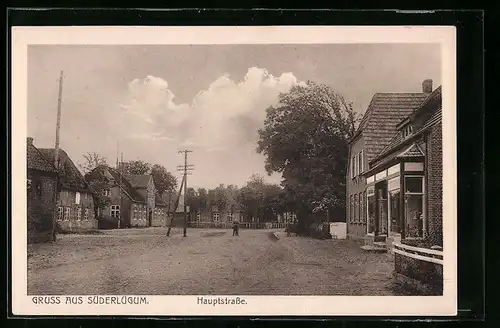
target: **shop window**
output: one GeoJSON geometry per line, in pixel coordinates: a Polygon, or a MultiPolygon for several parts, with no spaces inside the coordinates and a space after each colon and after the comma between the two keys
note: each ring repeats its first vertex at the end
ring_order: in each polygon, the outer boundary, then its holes
{"type": "Polygon", "coordinates": [[[366,191],[364,191],[363,196],[363,203],[362,220],[363,224],[366,224],[367,212],[367,204],[366,191]]]}
{"type": "Polygon", "coordinates": [[[389,192],[390,202],[390,212],[391,232],[396,233],[400,233],[400,191],[399,189],[395,189],[389,192]]]}
{"type": "Polygon", "coordinates": [[[375,231],[375,195],[373,194],[368,194],[367,197],[367,232],[370,233],[374,233],[375,231]]]}
{"type": "Polygon", "coordinates": [[[405,236],[411,238],[418,238],[423,237],[424,218],[423,203],[423,177],[405,177],[405,236]]]}

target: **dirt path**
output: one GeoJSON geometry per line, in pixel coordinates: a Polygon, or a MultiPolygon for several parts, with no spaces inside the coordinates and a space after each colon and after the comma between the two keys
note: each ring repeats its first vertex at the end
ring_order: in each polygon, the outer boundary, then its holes
{"type": "Polygon", "coordinates": [[[213,230],[191,229],[186,239],[175,233],[170,237],[165,237],[162,231],[144,229],[127,234],[117,232],[88,236],[64,236],[55,244],[38,245],[29,251],[28,294],[122,294],[145,295],[198,295],[202,294],[237,295],[390,295],[392,265],[384,255],[361,253],[356,245],[347,241],[323,241],[304,238],[283,237],[279,241],[269,237],[270,232],[261,230],[242,230],[240,237],[232,237],[229,230],[213,230]]]}

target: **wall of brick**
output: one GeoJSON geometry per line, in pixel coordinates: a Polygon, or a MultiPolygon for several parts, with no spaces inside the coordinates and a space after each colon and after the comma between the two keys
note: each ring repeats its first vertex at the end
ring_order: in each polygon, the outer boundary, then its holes
{"type": "Polygon", "coordinates": [[[80,193],[80,200],[79,204],[76,204],[76,191],[62,190],[59,195],[59,198],[57,206],[57,210],[62,207],[63,214],[58,216],[57,222],[59,232],[73,232],[90,230],[98,228],[98,223],[95,217],[93,199],[91,193],[80,193]],[[69,217],[66,214],[67,208],[71,209],[69,217]]]}
{"type": "MultiPolygon", "coordinates": [[[[366,179],[363,177],[359,177],[351,178],[352,157],[356,155],[361,151],[364,150],[365,142],[362,135],[362,136],[352,143],[350,147],[350,154],[348,172],[346,179],[346,213],[347,233],[347,237],[351,239],[358,239],[363,238],[366,234],[366,221],[365,206],[363,206],[362,216],[359,215],[359,196],[362,197],[363,204],[367,204],[363,198],[363,194],[366,188],[366,179]],[[351,194],[354,198],[356,194],[358,197],[358,205],[355,212],[351,213],[351,194]]],[[[366,170],[368,166],[366,151],[364,151],[363,157],[364,169],[366,170]]]]}
{"type": "Polygon", "coordinates": [[[395,272],[405,277],[415,281],[422,285],[426,290],[431,290],[432,294],[438,295],[442,295],[443,291],[443,270],[442,265],[420,260],[396,253],[394,254],[395,268],[395,272]]]}
{"type": "Polygon", "coordinates": [[[427,152],[427,209],[428,221],[427,228],[428,238],[432,244],[436,245],[443,246],[443,242],[442,238],[443,232],[442,208],[443,204],[442,200],[443,196],[442,180],[443,176],[442,151],[442,124],[438,122],[431,130],[428,136],[427,145],[428,143],[427,152]]]}
{"type": "MultiPolygon", "coordinates": [[[[120,213],[122,221],[122,227],[131,226],[131,211],[132,201],[126,193],[121,190],[119,186],[114,186],[110,188],[110,197],[111,205],[121,205],[120,209],[120,213]],[[119,198],[121,194],[121,199],[119,198]]],[[[101,213],[102,216],[111,216],[111,208],[112,207],[108,206],[102,210],[101,213]]]]}
{"type": "Polygon", "coordinates": [[[55,205],[56,181],[56,177],[46,176],[28,169],[27,178],[32,181],[31,186],[27,191],[27,235],[29,243],[46,242],[52,240],[52,233],[55,205]],[[37,185],[40,187],[39,192],[36,191],[37,185]]]}

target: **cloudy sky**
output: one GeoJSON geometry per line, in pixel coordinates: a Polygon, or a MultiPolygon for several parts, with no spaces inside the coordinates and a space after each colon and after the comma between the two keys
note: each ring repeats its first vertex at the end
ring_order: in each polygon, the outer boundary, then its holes
{"type": "MultiPolygon", "coordinates": [[[[184,161],[177,151],[184,148],[193,150],[188,161],[196,166],[188,184],[194,187],[214,187],[221,183],[242,186],[252,173],[265,174],[263,156],[256,153],[257,129],[261,127],[265,116],[265,109],[276,102],[278,93],[288,91],[293,85],[308,80],[329,85],[345,96],[359,112],[364,112],[375,92],[421,92],[421,81],[428,78],[433,79],[435,87],[441,83],[440,70],[440,51],[437,45],[382,45],[245,45],[111,46],[30,46],[28,52],[28,135],[34,137],[37,147],[54,147],[59,73],[64,70],[61,135],[60,145],[77,163],[82,161],[82,153],[95,152],[107,157],[109,163],[115,164],[118,142],[125,160],[141,159],[154,164],[161,164],[177,175],[176,166],[184,161]]],[[[280,176],[275,175],[266,178],[272,182],[279,182],[280,176]]]]}

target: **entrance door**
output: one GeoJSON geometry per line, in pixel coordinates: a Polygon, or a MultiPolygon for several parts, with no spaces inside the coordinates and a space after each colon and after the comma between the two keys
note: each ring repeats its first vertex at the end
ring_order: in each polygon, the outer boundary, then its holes
{"type": "Polygon", "coordinates": [[[152,214],[153,212],[150,208],[148,215],[148,226],[151,227],[152,225],[152,214]]]}

